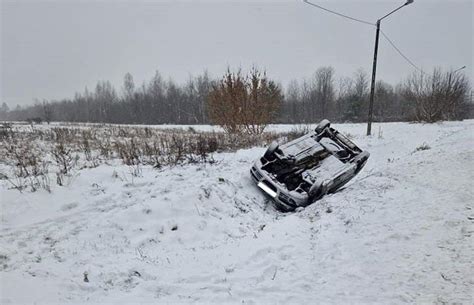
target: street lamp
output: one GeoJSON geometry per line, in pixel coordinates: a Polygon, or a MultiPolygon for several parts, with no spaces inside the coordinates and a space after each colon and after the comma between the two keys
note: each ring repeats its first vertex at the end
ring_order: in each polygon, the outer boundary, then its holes
{"type": "Polygon", "coordinates": [[[457,72],[467,67],[465,66],[463,66],[457,69],[452,72],[453,73],[457,72]]]}
{"type": "Polygon", "coordinates": [[[408,5],[414,2],[414,0],[407,0],[404,4],[377,20],[376,25],[376,32],[375,45],[373,63],[371,86],[369,105],[368,121],[367,128],[367,135],[371,135],[371,128],[373,113],[374,94],[375,88],[376,70],[377,60],[377,56],[379,40],[380,24],[382,20],[395,12],[408,5]]]}

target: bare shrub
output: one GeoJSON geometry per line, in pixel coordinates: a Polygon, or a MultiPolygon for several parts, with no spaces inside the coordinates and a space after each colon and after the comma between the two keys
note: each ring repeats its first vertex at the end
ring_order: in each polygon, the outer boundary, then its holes
{"type": "Polygon", "coordinates": [[[6,139],[11,137],[13,133],[11,124],[5,123],[1,125],[0,126],[0,140],[6,139]]]}
{"type": "Polygon", "coordinates": [[[53,133],[53,137],[56,142],[73,142],[78,132],[77,130],[71,128],[57,127],[56,127],[51,129],[53,133]]]}
{"type": "Polygon", "coordinates": [[[190,144],[188,155],[188,161],[192,163],[205,162],[212,163],[215,161],[212,157],[212,153],[216,151],[218,147],[217,141],[214,137],[210,136],[206,136],[199,134],[197,138],[194,139],[190,144]]]}
{"type": "Polygon", "coordinates": [[[97,142],[99,149],[100,155],[107,159],[111,157],[110,156],[112,153],[112,144],[108,138],[107,138],[97,141],[97,142]]]}
{"type": "Polygon", "coordinates": [[[72,149],[66,146],[68,145],[63,142],[59,142],[52,150],[51,152],[59,168],[60,172],[64,174],[68,174],[74,166],[77,161],[77,157],[74,157],[73,154],[72,149]]]}
{"type": "Polygon", "coordinates": [[[186,142],[185,144],[186,139],[175,134],[174,133],[168,143],[168,149],[169,163],[175,165],[179,163],[184,160],[186,153],[186,142]]]}
{"type": "Polygon", "coordinates": [[[117,151],[124,164],[129,165],[135,165],[140,163],[140,158],[141,154],[139,146],[136,139],[132,138],[132,139],[124,141],[125,142],[117,142],[115,143],[117,151]]]}
{"type": "Polygon", "coordinates": [[[164,163],[162,159],[162,149],[159,145],[159,144],[156,140],[151,143],[145,142],[144,145],[144,150],[143,152],[147,159],[147,164],[151,165],[156,168],[161,168],[162,164],[164,163]]]}
{"type": "Polygon", "coordinates": [[[281,89],[274,81],[268,79],[265,72],[261,73],[254,67],[247,77],[242,76],[240,70],[236,73],[228,71],[220,81],[212,87],[209,93],[207,101],[208,105],[208,115],[212,122],[219,125],[228,133],[236,133],[261,134],[267,125],[275,116],[279,109],[283,96],[281,89]]]}
{"type": "Polygon", "coordinates": [[[5,154],[5,158],[11,162],[9,165],[10,168],[9,175],[5,175],[7,179],[13,187],[21,192],[23,190],[29,187],[32,192],[36,191],[41,188],[49,192],[50,192],[50,182],[48,174],[48,164],[45,160],[42,150],[36,149],[33,146],[31,142],[18,141],[12,138],[9,143],[5,143],[3,154],[5,154]]]}
{"type": "Polygon", "coordinates": [[[82,133],[82,139],[80,143],[80,148],[84,154],[85,158],[87,161],[91,161],[92,159],[92,151],[90,141],[92,139],[90,130],[84,130],[82,133]]]}
{"type": "Polygon", "coordinates": [[[52,148],[51,153],[58,167],[58,171],[56,174],[56,180],[58,185],[63,186],[65,183],[65,178],[71,175],[71,171],[75,166],[79,158],[76,154],[76,156],[73,155],[72,148],[68,147],[66,143],[62,139],[52,148]]]}
{"type": "MultiPolygon", "coordinates": [[[[217,140],[215,138],[211,137],[207,137],[200,135],[197,140],[196,146],[194,150],[196,154],[200,157],[201,161],[206,162],[209,160],[210,155],[212,159],[212,156],[211,154],[217,150],[218,146],[217,140]]],[[[213,159],[210,161],[213,162],[213,159]]]]}

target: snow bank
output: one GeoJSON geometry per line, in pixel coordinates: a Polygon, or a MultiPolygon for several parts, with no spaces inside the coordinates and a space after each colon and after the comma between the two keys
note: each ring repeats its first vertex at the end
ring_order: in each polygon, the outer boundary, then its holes
{"type": "Polygon", "coordinates": [[[472,303],[473,271],[473,192],[474,120],[430,125],[399,123],[375,124],[375,136],[364,137],[364,124],[336,125],[372,155],[364,170],[343,189],[296,213],[287,214],[279,213],[249,179],[249,167],[265,150],[260,148],[216,155],[217,165],[190,165],[157,171],[150,168],[143,168],[141,177],[133,177],[128,166],[101,166],[97,168],[81,170],[69,186],[53,188],[53,192],[20,193],[9,189],[5,180],[0,187],[1,211],[0,247],[0,304],[40,303],[136,303],[140,302],[169,303],[313,303],[337,304],[346,303],[472,303]],[[416,150],[423,142],[431,149],[416,150]]]}

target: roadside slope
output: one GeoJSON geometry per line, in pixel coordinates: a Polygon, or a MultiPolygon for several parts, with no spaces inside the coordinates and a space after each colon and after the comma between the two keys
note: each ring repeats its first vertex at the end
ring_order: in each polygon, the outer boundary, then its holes
{"type": "Polygon", "coordinates": [[[54,189],[52,194],[40,192],[20,194],[3,186],[0,190],[2,216],[0,234],[1,304],[12,304],[36,301],[40,303],[65,302],[197,302],[294,303],[313,302],[335,304],[351,302],[370,303],[414,303],[472,302],[473,268],[473,217],[474,121],[427,125],[399,123],[378,124],[380,137],[363,137],[365,124],[338,125],[340,130],[353,136],[355,142],[372,153],[368,164],[358,176],[342,190],[297,213],[280,214],[252,183],[248,171],[254,159],[265,151],[260,148],[216,155],[216,165],[190,165],[159,171],[143,167],[141,177],[132,177],[127,166],[107,166],[81,171],[70,186],[54,189]],[[416,151],[425,142],[431,149],[416,151]]]}

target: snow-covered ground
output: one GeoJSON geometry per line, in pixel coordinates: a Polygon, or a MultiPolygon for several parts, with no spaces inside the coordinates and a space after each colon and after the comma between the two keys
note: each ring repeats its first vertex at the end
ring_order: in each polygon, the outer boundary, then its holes
{"type": "Polygon", "coordinates": [[[68,187],[55,186],[51,194],[44,191],[20,193],[9,189],[5,180],[0,187],[1,212],[0,249],[0,304],[104,303],[115,304],[147,302],[158,303],[202,303],[289,304],[397,304],[401,303],[434,304],[472,304],[474,281],[473,205],[474,139],[474,120],[427,125],[400,123],[375,124],[373,137],[365,137],[365,124],[337,124],[338,129],[353,136],[356,143],[372,154],[363,171],[338,193],[330,195],[301,211],[287,214],[279,213],[250,180],[249,171],[252,162],[264,152],[263,147],[214,155],[218,163],[213,165],[189,165],[160,170],[143,167],[141,177],[132,177],[128,167],[102,165],[97,168],[81,170],[68,187]],[[430,146],[428,150],[415,150],[424,143],[430,146]]]}

